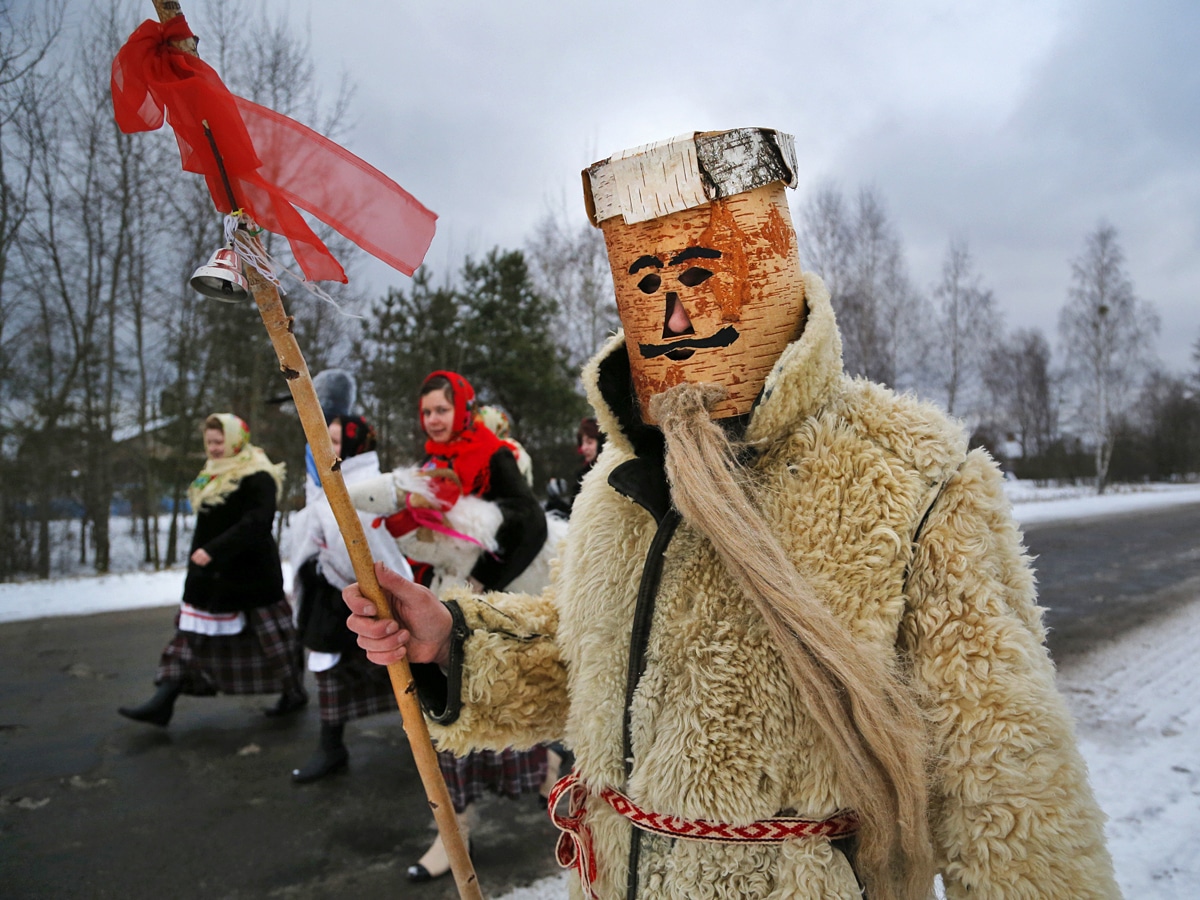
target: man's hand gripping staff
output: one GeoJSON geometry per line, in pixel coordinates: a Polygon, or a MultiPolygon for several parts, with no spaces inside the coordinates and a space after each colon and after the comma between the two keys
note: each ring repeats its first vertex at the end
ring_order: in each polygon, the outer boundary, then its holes
{"type": "Polygon", "coordinates": [[[410,663],[436,663],[445,667],[449,662],[452,622],[451,614],[432,591],[399,575],[381,563],[376,563],[374,569],[387,609],[380,614],[378,603],[369,598],[357,581],[343,590],[343,599],[352,612],[348,620],[349,629],[359,635],[358,643],[365,650],[370,661],[377,664],[390,665],[406,660],[410,663]]]}

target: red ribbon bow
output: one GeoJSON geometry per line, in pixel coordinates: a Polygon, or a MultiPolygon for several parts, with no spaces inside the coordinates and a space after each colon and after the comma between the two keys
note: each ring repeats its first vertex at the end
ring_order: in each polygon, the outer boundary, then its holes
{"type": "Polygon", "coordinates": [[[409,498],[406,498],[406,509],[385,517],[381,516],[373,520],[372,527],[377,528],[383,525],[393,537],[399,538],[419,528],[425,528],[452,538],[462,540],[483,547],[483,543],[474,537],[460,532],[447,525],[441,513],[430,508],[413,506],[409,498]]]}
{"type": "Polygon", "coordinates": [[[421,263],[434,235],[436,216],[381,172],[322,135],[281,114],[232,94],[209,65],[170,44],[193,36],[182,14],[164,23],[147,20],[130,37],[113,61],[112,94],[116,124],[126,133],[157,130],[167,120],[175,131],[184,170],[204,175],[218,212],[232,213],[214,153],[203,130],[207,121],[237,202],[262,227],[286,237],[307,279],[348,281],[342,267],[296,209],[304,209],[377,258],[410,276],[421,263]]]}
{"type": "Polygon", "coordinates": [[[556,843],[555,852],[556,859],[561,868],[574,868],[579,876],[586,896],[593,900],[597,896],[592,886],[598,878],[597,862],[592,846],[592,838],[590,830],[584,822],[588,789],[575,769],[553,785],[547,802],[548,812],[553,823],[561,832],[556,843]],[[566,813],[560,813],[558,808],[564,798],[568,800],[566,813]]]}
{"type": "Polygon", "coordinates": [[[483,547],[482,541],[458,531],[446,524],[443,513],[451,509],[462,495],[457,477],[452,470],[434,470],[428,475],[434,502],[438,505],[438,509],[413,503],[413,493],[405,494],[405,508],[391,515],[377,517],[372,523],[372,527],[377,528],[383,525],[393,537],[399,538],[421,527],[483,547]]]}

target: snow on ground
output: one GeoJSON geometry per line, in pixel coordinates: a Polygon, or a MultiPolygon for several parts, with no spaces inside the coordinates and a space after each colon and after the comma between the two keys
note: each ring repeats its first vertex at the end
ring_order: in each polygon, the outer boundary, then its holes
{"type": "Polygon", "coordinates": [[[1060,685],[1075,716],[1081,751],[1087,759],[1097,799],[1109,818],[1106,832],[1122,891],[1127,898],[1200,898],[1200,713],[1200,668],[1196,663],[1197,638],[1200,634],[1200,601],[1123,636],[1118,643],[1098,649],[1058,673],[1060,685]]]}
{"type": "Polygon", "coordinates": [[[55,616],[83,614],[179,604],[186,570],[178,568],[157,572],[137,572],[100,576],[0,584],[0,622],[27,620],[55,616]]]}
{"type": "Polygon", "coordinates": [[[1023,525],[1045,522],[1100,517],[1141,511],[1188,503],[1200,503],[1200,484],[1174,484],[1114,485],[1104,496],[1097,496],[1093,488],[1077,486],[1069,487],[1038,487],[1025,482],[1011,481],[1005,483],[1005,492],[1013,505],[1013,516],[1023,525]]]}
{"type": "MultiPolygon", "coordinates": [[[[1109,818],[1107,833],[1121,888],[1128,898],[1200,898],[1200,668],[1194,660],[1200,632],[1200,598],[1188,605],[1076,660],[1059,672],[1059,682],[1076,718],[1081,749],[1088,762],[1096,795],[1109,818]]],[[[183,569],[164,571],[0,584],[0,622],[175,604],[182,590],[183,569]]],[[[1106,516],[1182,503],[1200,503],[1200,485],[1147,485],[1133,489],[1121,487],[1100,498],[1085,488],[1038,488],[1018,481],[1005,484],[1017,520],[1023,524],[1106,516]]],[[[566,896],[566,873],[506,894],[501,900],[547,900],[566,896]]]]}

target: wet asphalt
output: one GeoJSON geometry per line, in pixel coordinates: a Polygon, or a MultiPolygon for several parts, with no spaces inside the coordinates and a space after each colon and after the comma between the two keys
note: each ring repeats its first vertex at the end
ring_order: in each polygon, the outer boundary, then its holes
{"type": "MultiPolygon", "coordinates": [[[[358,720],[347,726],[350,770],[309,785],[293,785],[289,773],[315,749],[319,726],[315,701],[304,711],[280,721],[261,714],[274,697],[181,698],[167,730],[132,722],[117,715],[116,707],[148,698],[157,656],[172,632],[174,610],[169,608],[0,624],[0,898],[329,898],[386,896],[436,899],[458,897],[451,876],[423,885],[409,884],[404,872],[434,838],[433,825],[398,713],[358,720]]],[[[532,795],[517,801],[495,798],[483,804],[474,842],[476,873],[489,897],[560,871],[551,854],[555,831],[532,795]]]]}

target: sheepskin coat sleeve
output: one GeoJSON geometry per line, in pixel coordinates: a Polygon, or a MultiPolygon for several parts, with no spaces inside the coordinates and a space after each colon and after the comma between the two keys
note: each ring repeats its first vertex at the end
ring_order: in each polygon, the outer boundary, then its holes
{"type": "MultiPolygon", "coordinates": [[[[839,749],[813,722],[759,613],[722,564],[710,542],[685,520],[662,541],[664,494],[636,496],[622,473],[661,470],[661,434],[641,424],[629,393],[628,358],[619,334],[584,371],[590,399],[608,441],[579,493],[551,589],[544,596],[455,594],[464,619],[455,672],[462,706],[456,721],[430,727],[442,747],[460,752],[476,747],[522,746],[564,736],[588,791],[584,814],[597,874],[590,888],[600,900],[625,898],[631,885],[639,898],[741,900],[849,900],[862,896],[846,851],[822,837],[775,844],[728,844],[641,833],[635,871],[629,871],[632,824],[599,796],[603,788],[619,789],[644,809],[667,816],[743,825],[782,814],[823,820],[848,804],[836,763],[839,749]],[[640,591],[655,597],[640,678],[628,679],[629,649],[640,591]],[[650,550],[659,574],[648,588],[644,579],[650,550]]],[[[948,895],[953,898],[1105,898],[1118,896],[1095,803],[1046,650],[1031,570],[992,462],[983,453],[967,453],[961,428],[933,406],[842,374],[839,339],[827,290],[815,276],[806,276],[807,315],[802,332],[777,360],[745,430],[746,442],[756,450],[744,480],[748,493],[789,560],[856,639],[907,673],[928,716],[932,831],[948,895]]]]}
{"type": "Polygon", "coordinates": [[[982,451],[975,451],[947,483],[917,543],[907,591],[908,607],[900,643],[914,661],[913,678],[926,706],[933,737],[935,836],[947,898],[1006,898],[1025,897],[1100,898],[1116,896],[1111,862],[1103,842],[1103,819],[1090,794],[1085,764],[1077,750],[1071,718],[1055,685],[1053,665],[1045,651],[1041,609],[1035,604],[1033,576],[1001,488],[1000,473],[982,451]]]}
{"type": "Polygon", "coordinates": [[[551,589],[540,597],[518,594],[492,593],[479,597],[462,588],[451,588],[443,598],[456,604],[461,611],[465,636],[461,662],[450,675],[451,686],[457,686],[456,711],[448,726],[432,720],[429,729],[439,748],[461,755],[479,749],[527,748],[562,737],[568,708],[566,669],[556,641],[558,618],[551,589]]]}

